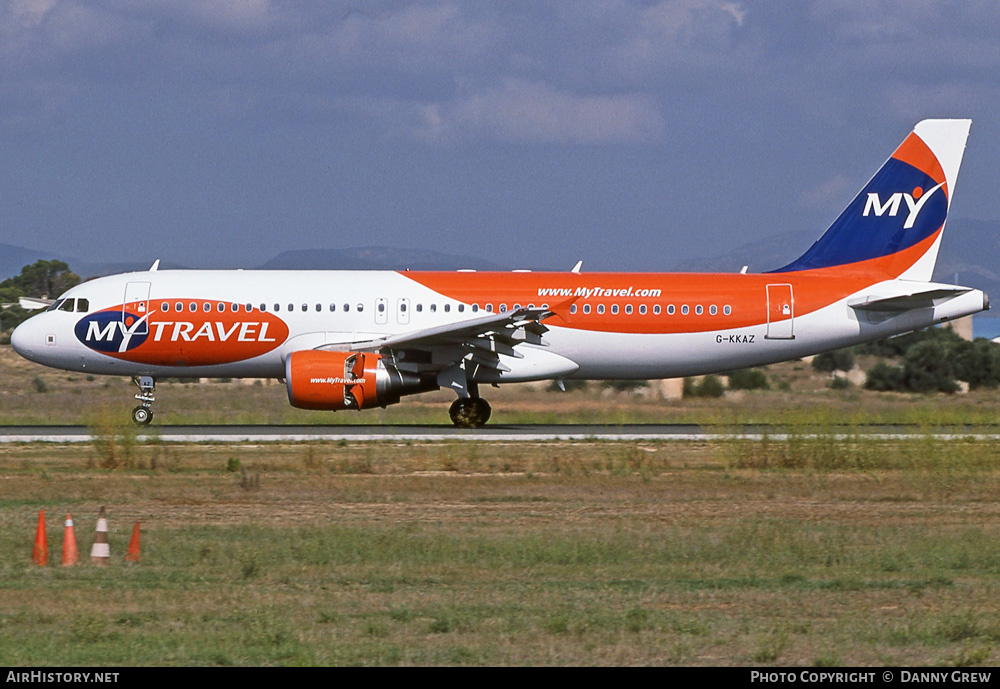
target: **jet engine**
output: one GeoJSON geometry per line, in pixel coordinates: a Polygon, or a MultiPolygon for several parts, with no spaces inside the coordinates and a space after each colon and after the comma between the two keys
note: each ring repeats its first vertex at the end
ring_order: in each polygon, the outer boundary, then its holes
{"type": "Polygon", "coordinates": [[[380,355],[373,353],[304,350],[291,353],[285,362],[287,389],[290,405],[299,408],[321,410],[363,409],[378,406],[384,407],[399,402],[401,396],[438,388],[434,381],[423,381],[415,374],[401,371],[380,355]]]}

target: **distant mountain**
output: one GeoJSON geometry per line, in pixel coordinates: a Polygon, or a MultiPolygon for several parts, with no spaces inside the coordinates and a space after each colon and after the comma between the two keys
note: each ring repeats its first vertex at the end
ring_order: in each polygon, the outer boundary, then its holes
{"type": "Polygon", "coordinates": [[[815,233],[798,231],[785,233],[733,248],[721,254],[711,257],[700,257],[683,260],[675,264],[671,269],[680,272],[739,272],[743,266],[749,266],[749,272],[764,272],[777,269],[793,261],[807,250],[818,237],[815,233]]]}
{"type": "MultiPolygon", "coordinates": [[[[981,289],[1000,301],[1000,221],[985,221],[955,218],[948,222],[938,259],[934,276],[935,281],[963,285],[981,289]]],[[[685,260],[676,264],[674,269],[680,271],[737,272],[746,264],[751,272],[762,272],[778,269],[799,257],[819,238],[818,234],[807,232],[789,232],[756,242],[739,246],[714,257],[704,257],[685,260]]]]}
{"type": "Polygon", "coordinates": [[[7,244],[0,242],[0,281],[20,274],[23,267],[39,260],[53,260],[58,258],[55,254],[7,244]]]}
{"type": "Polygon", "coordinates": [[[506,268],[480,258],[442,253],[428,250],[404,249],[385,247],[358,247],[343,249],[294,250],[284,252],[260,266],[261,269],[285,270],[434,270],[451,270],[468,269],[484,271],[506,270],[506,268]]]}

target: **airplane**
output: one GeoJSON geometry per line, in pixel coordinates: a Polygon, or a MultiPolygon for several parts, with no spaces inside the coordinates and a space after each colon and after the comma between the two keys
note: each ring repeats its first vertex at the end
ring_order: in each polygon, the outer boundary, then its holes
{"type": "Polygon", "coordinates": [[[158,270],[158,260],[149,270],[99,278],[74,287],[12,332],[11,343],[18,354],[36,363],[71,371],[132,377],[139,390],[131,417],[136,424],[151,423],[156,377],[278,378],[285,383],[291,406],[316,410],[357,410],[392,405],[409,395],[446,387],[457,395],[449,414],[457,426],[480,427],[491,417],[491,406],[480,394],[480,386],[551,379],[658,379],[718,373],[794,359],[924,328],[989,309],[988,296],[978,289],[930,282],[972,120],[928,119],[919,123],[830,227],[801,257],[774,271],[754,274],[585,273],[579,264],[567,272],[494,272],[158,270]]]}

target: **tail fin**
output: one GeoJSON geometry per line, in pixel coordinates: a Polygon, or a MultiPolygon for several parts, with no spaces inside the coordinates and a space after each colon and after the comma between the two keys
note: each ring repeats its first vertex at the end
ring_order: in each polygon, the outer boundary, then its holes
{"type": "Polygon", "coordinates": [[[890,278],[929,281],[933,272],[947,215],[972,120],[941,120],[921,121],[834,223],[812,247],[797,260],[773,272],[786,272],[837,268],[839,272],[863,273],[890,278]]]}

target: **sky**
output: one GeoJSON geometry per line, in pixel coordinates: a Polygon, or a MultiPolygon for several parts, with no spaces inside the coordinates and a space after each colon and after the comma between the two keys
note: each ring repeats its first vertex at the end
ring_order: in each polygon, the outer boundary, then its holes
{"type": "Polygon", "coordinates": [[[1000,164],[1000,3],[991,1],[857,0],[498,1],[112,0],[2,0],[0,12],[0,242],[95,261],[172,261],[195,267],[255,267],[283,250],[391,246],[481,257],[511,268],[568,269],[582,258],[585,270],[666,270],[688,258],[720,255],[738,246],[800,230],[818,237],[920,119],[931,117],[972,117],[972,133],[951,210],[953,218],[1000,219],[996,189],[1000,164]]]}

